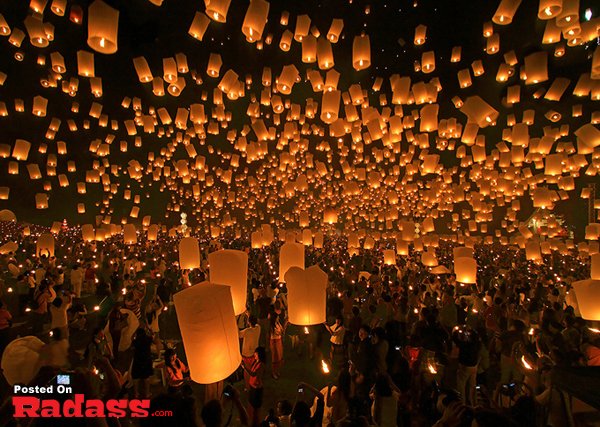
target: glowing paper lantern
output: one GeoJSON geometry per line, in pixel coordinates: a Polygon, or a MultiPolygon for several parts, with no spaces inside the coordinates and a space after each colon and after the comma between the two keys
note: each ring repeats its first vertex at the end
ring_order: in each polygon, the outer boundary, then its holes
{"type": "Polygon", "coordinates": [[[135,225],[131,224],[125,224],[123,228],[123,233],[124,243],[132,245],[137,243],[137,235],[135,225]]]}
{"type": "Polygon", "coordinates": [[[336,209],[334,208],[326,208],[324,212],[324,222],[328,224],[332,224],[337,223],[338,219],[338,215],[336,209]]]}
{"type": "Polygon", "coordinates": [[[49,233],[44,233],[39,236],[36,243],[36,255],[40,256],[41,255],[45,255],[49,257],[54,256],[55,250],[55,240],[53,235],[49,233]]]}
{"type": "Polygon", "coordinates": [[[499,25],[509,25],[512,21],[515,14],[522,0],[502,0],[492,18],[493,22],[499,25]]]}
{"type": "Polygon", "coordinates": [[[434,267],[438,265],[438,262],[435,251],[426,251],[422,253],[421,257],[421,261],[423,265],[430,267],[434,267]]]}
{"type": "Polygon", "coordinates": [[[293,267],[297,267],[304,269],[305,258],[304,245],[297,243],[290,243],[286,242],[280,247],[279,262],[279,282],[285,282],[285,275],[288,270],[293,267]]]}
{"type": "Polygon", "coordinates": [[[209,384],[218,382],[230,376],[240,365],[241,359],[238,330],[235,317],[230,286],[216,285],[205,281],[177,293],[173,296],[178,322],[180,328],[192,380],[201,384],[209,384]]]}
{"type": "Polygon", "coordinates": [[[531,242],[527,242],[525,247],[526,251],[526,258],[527,260],[537,262],[542,260],[540,244],[536,241],[529,241],[531,242]]]}
{"type": "Polygon", "coordinates": [[[392,265],[396,264],[396,255],[394,250],[392,249],[387,249],[383,251],[384,263],[384,264],[388,265],[392,265]]]}
{"type": "Polygon", "coordinates": [[[82,238],[85,241],[90,242],[94,240],[95,240],[95,234],[93,226],[90,224],[85,224],[81,226],[82,238]]]}
{"type": "Polygon", "coordinates": [[[200,257],[199,244],[197,239],[192,237],[183,237],[179,243],[179,265],[181,269],[194,269],[200,267],[200,257]]]}
{"type": "Polygon", "coordinates": [[[1,246],[0,247],[0,254],[4,255],[8,254],[12,252],[16,252],[18,249],[18,244],[15,242],[8,242],[1,246]]]}
{"type": "Polygon", "coordinates": [[[246,37],[247,41],[251,43],[261,39],[264,28],[266,24],[270,5],[266,0],[251,0],[244,19],[242,27],[242,32],[246,37]]]}
{"type": "Polygon", "coordinates": [[[321,324],[326,321],[326,294],[328,275],[315,265],[305,270],[298,267],[293,267],[289,269],[285,275],[285,279],[288,292],[288,310],[289,322],[296,325],[305,326],[321,324]]]}
{"type": "Polygon", "coordinates": [[[147,232],[147,240],[150,241],[155,241],[157,240],[159,228],[158,225],[154,224],[152,225],[150,225],[147,232]]]}
{"type": "Polygon", "coordinates": [[[473,248],[467,247],[454,247],[453,250],[453,258],[455,259],[463,257],[470,258],[474,257],[474,252],[473,248]]]}
{"type": "Polygon", "coordinates": [[[208,255],[209,269],[209,282],[216,284],[230,286],[234,310],[234,314],[237,315],[244,313],[246,308],[248,269],[248,254],[242,251],[226,249],[213,252],[208,255]]]}
{"type": "Polygon", "coordinates": [[[37,374],[40,366],[39,363],[40,355],[45,343],[35,336],[25,336],[27,337],[18,338],[10,342],[6,347],[2,355],[1,366],[4,376],[9,385],[22,384],[29,384],[37,374]]]}
{"type": "Polygon", "coordinates": [[[90,47],[99,53],[108,54],[112,54],[116,52],[118,48],[117,42],[118,34],[118,27],[119,11],[113,8],[101,0],[96,0],[88,7],[88,35],[87,42],[90,47]]]}
{"type": "Polygon", "coordinates": [[[212,19],[218,22],[226,22],[227,13],[230,6],[231,0],[210,0],[207,5],[206,10],[206,14],[212,19]]]}
{"type": "Polygon", "coordinates": [[[590,261],[591,279],[596,280],[600,280],[600,253],[596,253],[592,255],[591,254],[590,261]]]}
{"type": "Polygon", "coordinates": [[[573,291],[575,292],[576,298],[582,318],[593,321],[600,321],[600,280],[588,279],[572,283],[573,291]]]}
{"type": "Polygon", "coordinates": [[[371,63],[371,57],[370,40],[368,35],[363,34],[354,38],[353,43],[353,68],[358,71],[363,70],[370,67],[371,63]]]}
{"type": "Polygon", "coordinates": [[[563,6],[563,0],[540,0],[539,4],[538,13],[538,19],[543,20],[548,20],[556,17],[561,14],[563,6]]]}
{"type": "Polygon", "coordinates": [[[461,257],[459,258],[455,258],[454,263],[454,271],[456,275],[456,281],[460,283],[469,284],[475,284],[477,276],[477,264],[475,259],[470,257],[461,257]]]}

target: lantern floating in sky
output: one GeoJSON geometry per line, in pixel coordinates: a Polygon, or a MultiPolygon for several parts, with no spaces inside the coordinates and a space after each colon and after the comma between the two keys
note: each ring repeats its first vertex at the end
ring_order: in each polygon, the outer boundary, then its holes
{"type": "Polygon", "coordinates": [[[99,53],[108,54],[112,54],[116,52],[118,48],[117,40],[118,34],[118,27],[119,11],[113,8],[101,0],[96,0],[88,7],[88,37],[87,42],[90,47],[99,53]]]}
{"type": "Polygon", "coordinates": [[[355,37],[353,43],[353,68],[358,71],[360,71],[370,67],[371,63],[371,55],[370,40],[368,35],[364,34],[355,37]]]}
{"type": "Polygon", "coordinates": [[[241,362],[241,356],[239,348],[239,336],[234,311],[230,286],[212,284],[208,282],[203,282],[176,293],[173,297],[179,326],[181,333],[192,380],[201,384],[209,384],[218,382],[226,378],[238,368],[241,362]]]}
{"type": "Polygon", "coordinates": [[[247,41],[253,43],[261,38],[265,26],[267,21],[269,6],[270,6],[268,2],[264,0],[251,0],[242,25],[242,32],[246,37],[247,41]]]}

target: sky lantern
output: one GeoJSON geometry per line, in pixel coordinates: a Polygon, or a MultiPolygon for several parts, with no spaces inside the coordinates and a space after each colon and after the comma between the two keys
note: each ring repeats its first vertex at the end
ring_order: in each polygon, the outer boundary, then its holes
{"type": "Polygon", "coordinates": [[[202,282],[181,291],[173,295],[178,322],[181,332],[191,379],[199,384],[209,384],[218,382],[230,376],[239,366],[241,362],[241,356],[239,346],[239,338],[230,286],[202,282]]]}
{"type": "Polygon", "coordinates": [[[248,254],[243,251],[227,249],[212,252],[208,255],[209,269],[209,282],[216,284],[220,284],[230,286],[235,316],[244,313],[246,309],[247,283],[248,269],[248,254]]]}
{"type": "Polygon", "coordinates": [[[434,267],[438,265],[438,261],[434,250],[426,250],[428,251],[424,251],[421,255],[421,262],[426,266],[430,267],[434,267]]]}
{"type": "Polygon", "coordinates": [[[577,281],[572,283],[573,291],[574,291],[581,315],[585,320],[596,321],[600,321],[600,280],[586,279],[588,280],[577,281]]]}
{"type": "Polygon", "coordinates": [[[344,26],[344,22],[343,19],[333,19],[329,30],[327,34],[327,39],[332,43],[337,43],[344,26]]]}
{"type": "Polygon", "coordinates": [[[287,242],[280,247],[279,258],[279,282],[285,282],[285,275],[288,270],[293,267],[298,267],[302,269],[304,268],[305,257],[304,252],[304,247],[301,243],[287,242]]]}
{"type": "Polygon", "coordinates": [[[590,256],[590,269],[591,279],[594,280],[600,280],[600,253],[595,253],[590,256]]]}
{"type": "Polygon", "coordinates": [[[188,34],[197,40],[202,41],[205,33],[210,23],[210,19],[204,13],[200,12],[196,12],[194,16],[193,20],[188,30],[188,34]]]}
{"type": "Polygon", "coordinates": [[[337,90],[325,92],[324,91],[323,96],[321,110],[321,120],[325,123],[330,124],[334,122],[338,119],[339,107],[341,96],[341,92],[337,90]]]}
{"type": "MultiPolygon", "coordinates": [[[[42,20],[42,15],[29,15],[25,18],[24,22],[31,44],[36,47],[41,48],[47,47],[49,45],[49,41],[44,28],[44,24],[42,20]]],[[[13,44],[18,39],[22,40],[19,32],[18,34],[15,29],[11,37],[14,41],[13,44]]],[[[18,40],[18,44],[20,47],[21,42],[18,40]]]]}
{"type": "Polygon", "coordinates": [[[118,36],[118,27],[119,11],[113,8],[101,0],[95,0],[88,8],[88,37],[87,42],[90,47],[99,53],[108,54],[114,54],[118,48],[117,40],[118,36]]]}
{"type": "Polygon", "coordinates": [[[123,238],[125,243],[129,245],[133,245],[137,244],[137,236],[136,229],[134,224],[125,224],[123,228],[123,238]]]}
{"type": "Polygon", "coordinates": [[[200,255],[199,244],[197,239],[193,237],[183,237],[179,243],[178,249],[179,253],[179,265],[180,269],[192,269],[200,267],[200,255]]]}
{"type": "Polygon", "coordinates": [[[353,42],[352,59],[353,67],[356,71],[360,71],[370,67],[371,63],[371,55],[370,40],[369,36],[365,34],[361,34],[360,36],[355,36],[353,42]]]}
{"type": "Polygon", "coordinates": [[[320,324],[326,321],[326,292],[328,279],[327,274],[316,265],[305,270],[299,267],[291,267],[285,275],[285,280],[288,291],[288,315],[290,323],[301,326],[307,326],[320,324]]]}
{"type": "Polygon", "coordinates": [[[426,32],[427,28],[426,26],[421,24],[422,25],[418,25],[415,29],[414,42],[413,40],[414,45],[419,46],[424,44],[426,40],[426,32]]]}
{"type": "Polygon", "coordinates": [[[521,0],[501,0],[501,1],[497,9],[492,18],[492,20],[495,24],[502,25],[509,25],[512,21],[515,14],[518,8],[521,3],[521,0]]]}
{"type": "Polygon", "coordinates": [[[270,4],[264,0],[251,0],[242,25],[242,33],[245,35],[248,42],[253,43],[262,38],[262,34],[267,21],[270,4]]]}
{"type": "Polygon", "coordinates": [[[36,243],[36,256],[46,255],[48,257],[54,256],[55,250],[55,240],[54,236],[50,233],[44,233],[39,236],[36,243]]]}
{"type": "Polygon", "coordinates": [[[477,264],[474,258],[470,257],[460,257],[454,259],[454,272],[456,276],[456,281],[460,283],[469,284],[475,284],[477,275],[477,264]]]}
{"type": "Polygon", "coordinates": [[[220,23],[226,22],[227,13],[230,6],[231,0],[210,0],[207,5],[206,10],[206,14],[212,19],[217,22],[222,22],[220,23]]]}

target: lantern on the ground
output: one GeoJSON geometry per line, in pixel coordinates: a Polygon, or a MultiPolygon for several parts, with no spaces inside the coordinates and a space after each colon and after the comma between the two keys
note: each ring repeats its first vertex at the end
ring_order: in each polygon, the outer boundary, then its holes
{"type": "Polygon", "coordinates": [[[238,330],[235,318],[230,287],[225,285],[217,285],[206,282],[202,282],[177,293],[173,296],[178,322],[182,337],[192,380],[201,384],[209,384],[218,382],[228,377],[239,367],[241,360],[238,330]]]}

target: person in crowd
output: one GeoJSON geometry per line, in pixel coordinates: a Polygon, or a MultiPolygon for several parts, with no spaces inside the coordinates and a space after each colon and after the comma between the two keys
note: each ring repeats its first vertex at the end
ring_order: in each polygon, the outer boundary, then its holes
{"type": "Polygon", "coordinates": [[[164,355],[166,378],[167,385],[170,392],[177,391],[181,389],[185,382],[185,376],[189,371],[188,367],[179,359],[176,353],[173,349],[169,348],[165,350],[164,355]]]}
{"type": "Polygon", "coordinates": [[[132,342],[133,354],[131,373],[133,381],[133,393],[135,398],[146,398],[150,397],[150,386],[149,379],[153,374],[153,363],[151,350],[152,338],[149,333],[145,328],[140,327],[136,331],[132,342]]]}
{"type": "MultiPolygon", "coordinates": [[[[253,364],[255,357],[255,351],[259,346],[260,336],[261,332],[260,325],[258,325],[256,316],[251,314],[248,318],[249,327],[244,329],[239,332],[239,335],[242,340],[242,347],[241,351],[243,363],[248,366],[253,364]]],[[[246,389],[249,387],[250,376],[245,369],[244,372],[244,376],[246,389]]]]}
{"type": "MultiPolygon", "coordinates": [[[[324,324],[327,330],[331,335],[330,341],[331,345],[330,355],[330,359],[333,364],[335,360],[339,359],[343,360],[345,356],[344,341],[345,332],[344,321],[344,317],[340,315],[336,317],[336,321],[331,327],[325,323],[324,324]]],[[[337,365],[341,364],[338,361],[337,365]]]]}
{"type": "Polygon", "coordinates": [[[269,315],[269,338],[272,368],[272,377],[277,380],[280,376],[284,358],[283,351],[283,338],[287,324],[287,319],[285,318],[285,314],[281,309],[279,302],[276,302],[269,315]]]}
{"type": "Polygon", "coordinates": [[[251,364],[247,364],[244,360],[242,366],[245,372],[249,376],[248,385],[248,390],[249,412],[252,427],[258,426],[260,418],[260,413],[263,402],[264,384],[264,377],[266,362],[267,362],[266,351],[264,347],[256,347],[254,354],[254,358],[251,364]]]}

